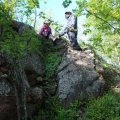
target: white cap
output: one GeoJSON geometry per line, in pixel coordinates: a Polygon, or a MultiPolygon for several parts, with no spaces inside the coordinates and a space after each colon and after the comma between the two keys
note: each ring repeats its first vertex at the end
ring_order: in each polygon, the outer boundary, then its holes
{"type": "Polygon", "coordinates": [[[51,23],[47,20],[43,22],[46,24],[50,24],[51,23]]]}

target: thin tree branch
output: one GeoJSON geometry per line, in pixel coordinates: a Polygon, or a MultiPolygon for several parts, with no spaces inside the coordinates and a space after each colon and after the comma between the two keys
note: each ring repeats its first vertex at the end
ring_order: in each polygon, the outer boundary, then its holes
{"type": "MultiPolygon", "coordinates": [[[[90,11],[86,9],[86,11],[97,18],[101,20],[108,25],[115,30],[117,30],[117,28],[116,28],[112,25],[102,18],[98,16],[94,13],[93,13],[90,11]]],[[[119,31],[116,32],[120,33],[119,31]]]]}
{"type": "Polygon", "coordinates": [[[35,17],[34,26],[34,30],[36,26],[36,24],[37,14],[36,7],[35,9],[35,17]]]}

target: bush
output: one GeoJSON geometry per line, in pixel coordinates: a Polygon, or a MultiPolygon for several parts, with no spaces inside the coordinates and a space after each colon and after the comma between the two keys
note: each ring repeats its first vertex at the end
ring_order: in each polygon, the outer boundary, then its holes
{"type": "Polygon", "coordinates": [[[60,62],[61,58],[61,57],[54,53],[50,53],[46,56],[45,63],[45,73],[47,77],[49,77],[53,76],[56,72],[56,70],[60,62]]]}
{"type": "Polygon", "coordinates": [[[42,119],[49,120],[72,120],[76,119],[77,111],[79,105],[79,101],[78,103],[77,101],[70,105],[68,108],[64,107],[58,99],[57,97],[52,97],[48,99],[45,104],[44,109],[44,110],[39,112],[38,116],[36,116],[34,120],[44,120],[42,119]]]}
{"type": "Polygon", "coordinates": [[[102,97],[98,99],[94,99],[90,101],[87,105],[86,112],[86,116],[85,120],[120,120],[120,106],[119,108],[120,101],[120,95],[112,92],[110,92],[106,94],[102,97]]]}
{"type": "Polygon", "coordinates": [[[58,52],[60,48],[58,46],[54,46],[52,42],[49,40],[47,42],[43,43],[44,47],[44,70],[45,76],[47,79],[53,77],[54,77],[55,74],[56,76],[57,68],[60,62],[62,57],[58,54],[60,53],[58,52]]]}

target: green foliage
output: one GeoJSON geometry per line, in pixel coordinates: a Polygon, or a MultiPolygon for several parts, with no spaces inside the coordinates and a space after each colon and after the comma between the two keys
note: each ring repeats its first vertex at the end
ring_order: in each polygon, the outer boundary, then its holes
{"type": "Polygon", "coordinates": [[[87,105],[86,111],[85,120],[119,120],[120,118],[120,106],[119,108],[120,100],[120,94],[112,93],[114,92],[110,92],[106,94],[102,97],[98,99],[92,99],[87,105]]]}
{"type": "Polygon", "coordinates": [[[90,39],[89,38],[88,44],[94,49],[96,53],[103,57],[108,63],[118,66],[120,68],[118,65],[120,60],[119,53],[120,55],[120,50],[119,45],[120,37],[119,32],[120,34],[120,13],[119,15],[120,7],[120,1],[118,0],[108,0],[110,1],[104,0],[88,0],[90,1],[84,0],[77,0],[77,6],[78,6],[75,11],[77,16],[85,15],[86,17],[86,23],[83,25],[85,30],[83,33],[83,34],[88,35],[90,39]]]}
{"type": "Polygon", "coordinates": [[[43,0],[40,1],[36,0],[16,0],[15,3],[16,4],[14,8],[14,19],[18,21],[26,23],[31,25],[31,22],[33,26],[33,23],[35,28],[35,26],[37,17],[40,17],[40,8],[39,10],[40,6],[40,2],[43,0]]]}
{"type": "Polygon", "coordinates": [[[27,52],[31,53],[32,52],[38,51],[38,49],[40,50],[42,45],[41,41],[36,34],[36,31],[35,33],[34,28],[30,29],[29,26],[26,25],[21,34],[18,34],[13,28],[13,21],[14,15],[13,13],[15,5],[19,5],[18,4],[19,2],[19,1],[15,1],[18,2],[18,3],[15,4],[15,2],[14,0],[12,2],[8,2],[5,0],[1,3],[0,10],[0,12],[2,17],[0,19],[0,27],[4,28],[3,29],[2,33],[0,37],[0,51],[6,53],[13,58],[18,59],[23,56],[27,52]]]}
{"type": "Polygon", "coordinates": [[[79,106],[79,102],[77,102],[77,101],[73,103],[68,107],[64,107],[58,99],[57,97],[52,97],[48,99],[45,104],[45,108],[44,110],[39,112],[38,116],[34,118],[36,119],[33,120],[42,120],[43,118],[47,120],[73,120],[77,118],[77,110],[79,106]]]}
{"type": "Polygon", "coordinates": [[[27,0],[28,4],[28,6],[27,7],[31,9],[36,8],[34,7],[39,7],[39,1],[37,0],[27,0]]]}
{"type": "MultiPolygon", "coordinates": [[[[77,6],[77,7],[74,11],[77,16],[85,15],[86,17],[86,21],[84,25],[83,26],[85,30],[84,30],[83,34],[88,35],[89,37],[88,45],[92,47],[96,53],[103,57],[107,62],[114,65],[120,69],[119,63],[120,59],[119,54],[120,56],[120,49],[119,45],[120,37],[120,1],[118,0],[80,0],[76,0],[77,6]]],[[[67,4],[68,7],[69,4],[67,4]]],[[[68,3],[70,2],[66,2],[68,3]]]]}
{"type": "Polygon", "coordinates": [[[17,33],[11,29],[10,31],[10,28],[8,32],[3,32],[6,34],[3,34],[3,37],[1,37],[2,42],[1,40],[0,43],[1,52],[6,53],[12,58],[18,59],[24,56],[26,52],[29,53],[35,52],[42,49],[40,49],[41,47],[41,40],[37,37],[35,32],[33,31],[29,31],[31,30],[27,31],[25,30],[22,35],[19,36],[18,33],[17,33]],[[29,41],[28,45],[27,42],[27,41],[29,41]]]}
{"type": "Polygon", "coordinates": [[[87,5],[87,0],[76,0],[77,5],[78,7],[75,11],[77,16],[85,15],[85,12],[84,11],[87,5]]]}
{"type": "Polygon", "coordinates": [[[59,62],[60,64],[61,57],[56,54],[52,53],[50,53],[46,56],[45,63],[45,73],[48,77],[52,77],[51,76],[55,75],[55,73],[57,69],[59,62]]]}
{"type": "Polygon", "coordinates": [[[65,8],[69,6],[72,2],[72,0],[64,0],[63,3],[63,5],[65,8]]]}
{"type": "Polygon", "coordinates": [[[84,13],[89,20],[87,24],[89,24],[89,25],[94,27],[95,29],[99,29],[98,30],[103,32],[104,31],[106,33],[111,32],[112,34],[113,30],[116,34],[117,33],[120,31],[119,25],[120,26],[119,20],[120,16],[119,12],[120,8],[120,4],[119,0],[114,1],[112,0],[107,1],[105,0],[100,1],[98,0],[89,0],[88,2],[85,0],[77,0],[77,3],[78,7],[77,11],[79,11],[79,13],[84,13]]]}
{"type": "Polygon", "coordinates": [[[38,37],[35,31],[33,30],[35,29],[29,30],[31,29],[25,29],[21,35],[20,37],[22,42],[22,39],[24,43],[23,44],[27,45],[25,44],[27,40],[28,42],[28,46],[25,46],[25,49],[27,49],[29,53],[35,52],[39,52],[40,51],[41,53],[42,49],[42,41],[43,39],[38,37]]]}
{"type": "Polygon", "coordinates": [[[44,45],[45,50],[43,50],[47,52],[44,54],[44,63],[45,69],[44,67],[45,72],[44,70],[45,74],[45,76],[48,78],[53,77],[55,74],[56,76],[57,68],[61,60],[61,56],[58,54],[59,48],[55,46],[54,47],[52,41],[48,40],[50,41],[47,41],[44,45]]]}
{"type": "Polygon", "coordinates": [[[85,120],[119,120],[120,118],[120,106],[119,108],[120,100],[120,94],[112,91],[111,91],[107,93],[106,93],[101,97],[97,98],[93,98],[89,100],[81,102],[77,101],[72,103],[69,107],[64,107],[58,99],[59,98],[53,97],[49,98],[45,103],[44,110],[40,111],[38,115],[39,116],[36,116],[34,120],[42,120],[43,118],[49,120],[81,120],[83,119],[78,112],[81,106],[82,108],[84,103],[85,104],[84,107],[85,114],[84,117],[85,120]]]}
{"type": "Polygon", "coordinates": [[[13,17],[13,9],[14,5],[11,3],[9,1],[7,5],[7,1],[3,1],[5,2],[1,2],[0,5],[0,17],[1,15],[0,20],[0,26],[5,26],[6,28],[9,24],[10,26],[11,21],[13,17]]]}
{"type": "Polygon", "coordinates": [[[26,28],[20,36],[17,32],[16,32],[10,27],[6,27],[8,28],[4,28],[4,31],[1,37],[0,46],[1,51],[8,54],[10,56],[17,59],[23,56],[24,56],[25,52],[29,52],[29,53],[33,52],[38,51],[39,48],[41,48],[41,41],[36,35],[35,31],[33,30],[28,29],[26,28]],[[29,42],[28,44],[26,43],[29,42]]]}
{"type": "Polygon", "coordinates": [[[43,12],[40,13],[40,14],[42,18],[50,22],[50,23],[52,27],[55,31],[56,32],[58,33],[61,29],[63,26],[59,24],[59,23],[54,21],[51,17],[49,17],[43,12]]]}

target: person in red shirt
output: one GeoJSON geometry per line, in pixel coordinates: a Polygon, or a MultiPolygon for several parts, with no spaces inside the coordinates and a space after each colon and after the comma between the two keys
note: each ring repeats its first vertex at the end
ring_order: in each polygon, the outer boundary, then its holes
{"type": "Polygon", "coordinates": [[[43,24],[43,25],[40,30],[39,35],[40,35],[46,38],[50,38],[52,36],[52,32],[50,26],[50,22],[49,21],[45,21],[43,24]]]}

